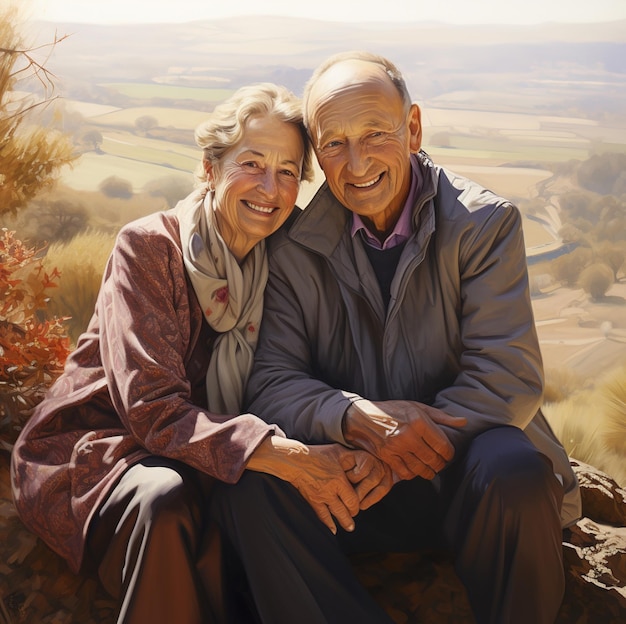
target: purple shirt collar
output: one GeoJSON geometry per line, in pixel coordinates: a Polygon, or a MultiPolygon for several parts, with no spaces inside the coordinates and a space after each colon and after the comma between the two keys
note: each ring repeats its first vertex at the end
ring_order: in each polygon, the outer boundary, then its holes
{"type": "Polygon", "coordinates": [[[352,212],[352,223],[351,234],[353,238],[361,230],[367,243],[373,247],[384,250],[392,248],[405,242],[410,236],[413,230],[412,223],[412,215],[413,209],[421,183],[421,178],[419,169],[414,163],[414,159],[411,157],[411,168],[412,174],[411,185],[408,196],[399,218],[392,231],[382,244],[377,237],[372,234],[358,214],[352,212]]]}

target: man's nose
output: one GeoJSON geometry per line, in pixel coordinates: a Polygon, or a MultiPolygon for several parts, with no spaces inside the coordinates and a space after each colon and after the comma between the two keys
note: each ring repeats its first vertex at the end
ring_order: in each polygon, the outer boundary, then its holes
{"type": "Polygon", "coordinates": [[[366,151],[360,141],[354,140],[349,141],[347,146],[348,168],[353,175],[358,176],[366,173],[367,167],[367,156],[366,151]]]}

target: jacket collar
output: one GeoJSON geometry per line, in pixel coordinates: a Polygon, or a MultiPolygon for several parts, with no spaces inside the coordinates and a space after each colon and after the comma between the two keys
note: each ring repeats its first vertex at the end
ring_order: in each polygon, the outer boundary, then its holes
{"type": "MultiPolygon", "coordinates": [[[[289,229],[288,236],[291,240],[324,256],[329,257],[334,256],[337,248],[344,237],[350,237],[351,213],[331,193],[325,181],[308,205],[301,213],[289,229]]],[[[424,224],[423,216],[419,214],[425,205],[425,200],[434,196],[437,187],[438,173],[433,163],[425,152],[421,151],[417,154],[411,155],[411,167],[418,169],[423,182],[421,191],[416,195],[412,218],[414,231],[420,231],[420,220],[424,224]]],[[[434,216],[430,215],[425,218],[428,223],[429,236],[434,226],[434,216]]]]}

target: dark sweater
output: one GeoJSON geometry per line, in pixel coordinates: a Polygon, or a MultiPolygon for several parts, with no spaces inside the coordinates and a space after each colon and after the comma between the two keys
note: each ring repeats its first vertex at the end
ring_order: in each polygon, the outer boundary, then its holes
{"type": "Polygon", "coordinates": [[[390,299],[390,287],[398,265],[399,260],[405,245],[405,243],[383,250],[373,247],[364,241],[364,248],[372,266],[378,281],[385,307],[387,309],[390,299]]]}

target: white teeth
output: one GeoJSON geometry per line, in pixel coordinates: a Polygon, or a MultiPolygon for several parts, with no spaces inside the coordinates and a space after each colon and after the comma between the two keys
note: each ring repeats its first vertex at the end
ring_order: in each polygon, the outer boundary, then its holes
{"type": "Polygon", "coordinates": [[[378,182],[381,176],[379,175],[374,179],[368,182],[361,184],[356,184],[355,182],[354,186],[358,188],[366,188],[371,186],[378,182]]]}
{"type": "Polygon", "coordinates": [[[274,207],[265,207],[254,204],[250,202],[246,202],[247,206],[253,210],[268,214],[274,211],[274,207]]]}

